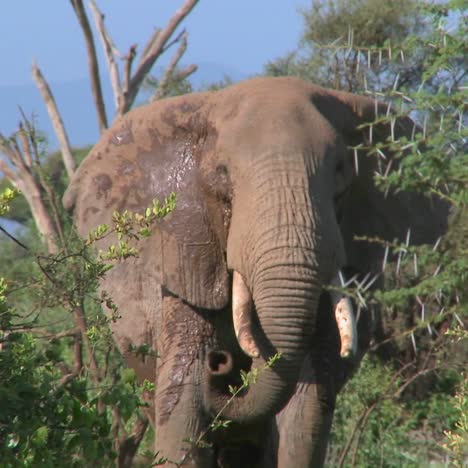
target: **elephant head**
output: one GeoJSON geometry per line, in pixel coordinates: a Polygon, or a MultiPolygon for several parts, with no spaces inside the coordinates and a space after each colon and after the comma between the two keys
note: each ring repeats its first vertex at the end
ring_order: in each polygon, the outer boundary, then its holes
{"type": "MultiPolygon", "coordinates": [[[[256,384],[233,399],[224,411],[226,417],[243,423],[279,412],[293,393],[305,353],[314,341],[318,301],[324,286],[332,282],[341,266],[348,265],[359,271],[379,271],[382,252],[380,245],[354,241],[357,234],[386,239],[403,238],[411,228],[413,243],[432,242],[445,228],[440,205],[413,193],[381,194],[372,181],[378,162],[376,158],[359,155],[359,168],[349,147],[365,141],[369,132],[359,127],[387,110],[386,105],[365,97],[327,90],[295,78],[256,78],[218,91],[171,98],[133,110],[115,122],[82,163],[63,199],[66,207],[74,206],[76,223],[82,236],[98,224],[109,222],[114,210],[142,211],[156,198],[161,199],[175,191],[177,198],[175,210],[164,219],[150,237],[139,244],[139,259],[124,262],[113,269],[104,284],[121,310],[129,310],[132,322],[144,321],[142,310],[154,308],[154,292],[158,286],[195,307],[210,310],[214,315],[232,304],[233,326],[241,347],[252,359],[252,365],[259,368],[276,352],[282,356],[273,367],[260,373],[256,384]]],[[[219,411],[230,397],[222,380],[231,367],[229,352],[208,355],[205,400],[208,410],[219,411]]],[[[383,125],[373,127],[374,139],[385,140],[392,132],[395,137],[412,133],[412,121],[400,118],[392,130],[383,125]]],[[[121,345],[135,338],[128,329],[116,333],[121,345]]]]}

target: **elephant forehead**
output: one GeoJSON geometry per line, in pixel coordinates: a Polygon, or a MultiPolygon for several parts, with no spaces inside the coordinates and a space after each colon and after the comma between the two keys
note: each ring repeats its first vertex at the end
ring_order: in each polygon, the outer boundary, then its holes
{"type": "Polygon", "coordinates": [[[250,160],[262,158],[267,153],[281,153],[284,158],[307,153],[313,155],[317,158],[326,156],[328,145],[336,141],[337,132],[312,103],[304,96],[295,94],[270,102],[258,95],[252,98],[244,97],[245,101],[239,105],[235,115],[229,114],[229,120],[223,114],[217,118],[217,125],[219,129],[219,152],[227,154],[234,160],[250,160]]]}

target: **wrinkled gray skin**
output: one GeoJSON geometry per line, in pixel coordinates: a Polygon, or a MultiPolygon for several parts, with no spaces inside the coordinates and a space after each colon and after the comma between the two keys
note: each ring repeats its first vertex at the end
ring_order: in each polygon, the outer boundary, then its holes
{"type": "MultiPolygon", "coordinates": [[[[386,106],[364,97],[324,89],[295,78],[258,78],[215,92],[189,95],[163,100],[131,111],[112,125],[81,165],[65,195],[63,205],[74,210],[76,224],[83,237],[98,224],[110,221],[113,210],[143,211],[155,199],[177,192],[177,208],[138,247],[140,256],[115,266],[101,285],[116,302],[122,317],[114,326],[115,338],[129,365],[135,368],[140,378],[149,378],[157,383],[151,417],[156,429],[156,449],[172,460],[180,460],[189,446],[186,439],[195,439],[229,398],[228,384],[237,384],[239,371],[261,366],[274,352],[283,355],[274,367],[261,373],[256,384],[235,398],[223,413],[234,424],[209,436],[214,448],[193,449],[186,458],[186,466],[254,466],[255,460],[267,467],[317,467],[323,464],[336,395],[363,355],[374,325],[364,311],[359,320],[359,354],[351,363],[339,358],[339,337],[329,297],[323,288],[344,265],[351,272],[381,271],[382,247],[352,240],[355,235],[379,236],[385,239],[404,239],[409,227],[413,244],[432,242],[445,230],[446,208],[412,193],[382,195],[373,185],[373,173],[381,162],[374,156],[359,155],[359,174],[355,172],[353,152],[346,147],[366,142],[369,131],[357,127],[386,111],[386,106]],[[232,326],[231,287],[233,270],[241,274],[254,301],[252,334],[261,354],[258,358],[249,358],[240,350],[232,326]],[[129,350],[129,345],[149,344],[159,353],[157,360],[137,358],[129,350]]],[[[394,130],[396,137],[411,134],[412,121],[398,120],[394,130]]],[[[387,127],[373,127],[373,140],[385,140],[391,132],[387,127]]]]}

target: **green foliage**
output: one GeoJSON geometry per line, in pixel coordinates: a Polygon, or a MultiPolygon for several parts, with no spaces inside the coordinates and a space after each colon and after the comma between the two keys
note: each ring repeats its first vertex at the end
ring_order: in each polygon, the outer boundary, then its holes
{"type": "MultiPolygon", "coordinates": [[[[109,466],[115,458],[110,430],[111,421],[108,415],[99,411],[98,400],[86,391],[86,379],[78,378],[66,385],[61,384],[62,376],[60,370],[62,356],[57,343],[53,342],[43,346],[39,345],[36,338],[30,333],[11,333],[8,337],[8,345],[0,353],[0,375],[2,382],[0,393],[0,404],[2,408],[0,420],[0,457],[4,466],[46,466],[55,467],[67,460],[68,466],[85,466],[92,462],[97,462],[102,466],[109,466]]],[[[138,397],[134,394],[133,399],[138,397]]]]}
{"type": "Polygon", "coordinates": [[[144,82],[143,87],[143,93],[150,96],[156,95],[160,98],[172,97],[187,94],[193,91],[192,86],[188,78],[181,78],[180,74],[181,70],[177,67],[166,82],[163,78],[159,78],[153,75],[147,77],[144,82]]]}
{"type": "Polygon", "coordinates": [[[8,187],[5,188],[0,191],[0,216],[3,216],[9,213],[11,204],[14,200],[19,194],[19,191],[8,187]]]}
{"type": "MultiPolygon", "coordinates": [[[[150,383],[137,384],[135,371],[123,367],[122,360],[113,343],[108,323],[116,318],[118,311],[110,298],[103,292],[100,298],[96,295],[99,280],[112,266],[109,261],[119,261],[131,250],[127,242],[140,238],[142,228],[148,231],[157,220],[168,214],[175,207],[175,196],[171,195],[162,205],[156,199],[144,215],[115,213],[112,226],[99,226],[85,243],[70,233],[64,248],[55,255],[35,255],[32,250],[28,250],[21,265],[22,276],[11,278],[8,269],[1,268],[0,274],[12,279],[6,280],[0,277],[0,382],[0,458],[2,466],[61,466],[66,459],[68,466],[116,466],[122,447],[121,442],[132,435],[125,432],[143,420],[142,410],[146,405],[142,399],[143,392],[154,391],[154,385],[150,383]],[[112,234],[117,235],[119,244],[112,258],[96,259],[88,250],[97,240],[112,234]],[[101,310],[101,304],[106,304],[111,313],[106,316],[101,310]],[[9,282],[13,287],[11,293],[6,289],[9,282]]],[[[5,213],[17,193],[9,189],[0,195],[0,214],[5,213]]]]}
{"type": "Polygon", "coordinates": [[[209,85],[201,86],[200,91],[217,91],[225,88],[233,84],[235,84],[234,83],[233,79],[229,76],[228,75],[224,75],[222,79],[218,81],[207,84],[209,85]]]}
{"type": "Polygon", "coordinates": [[[359,372],[346,386],[338,398],[328,457],[328,466],[352,466],[365,468],[370,466],[415,468],[427,465],[429,460],[436,461],[441,465],[445,463],[446,455],[442,447],[445,427],[455,428],[459,413],[448,396],[454,393],[456,384],[460,381],[460,376],[451,370],[441,372],[438,385],[427,396],[416,401],[401,399],[404,388],[412,382],[413,376],[405,376],[403,369],[397,369],[389,365],[383,365],[373,357],[366,357],[359,372]]]}
{"type": "MultiPolygon", "coordinates": [[[[328,0],[323,2],[314,2],[311,8],[303,11],[304,29],[299,49],[267,63],[265,73],[269,75],[291,75],[303,77],[323,86],[355,92],[361,92],[365,90],[382,91],[391,88],[411,87],[417,88],[425,78],[427,57],[436,55],[426,39],[435,26],[433,22],[435,6],[428,7],[423,1],[383,0],[328,0]],[[398,81],[395,86],[395,79],[398,75],[398,81]]],[[[458,58],[457,63],[458,70],[463,70],[463,61],[458,58]]],[[[440,8],[442,13],[444,5],[440,8]]]]}
{"type": "Polygon", "coordinates": [[[326,2],[313,1],[311,9],[302,11],[305,25],[305,30],[303,36],[303,40],[306,44],[311,42],[324,45],[332,44],[347,44],[349,30],[353,31],[355,47],[383,46],[389,41],[396,43],[400,42],[408,35],[414,32],[416,27],[422,20],[416,15],[417,1],[394,0],[390,1],[380,0],[331,0],[326,2]]]}
{"type": "MultiPolygon", "coordinates": [[[[447,441],[444,445],[448,452],[454,467],[461,468],[465,466],[468,459],[468,379],[463,376],[461,382],[456,394],[453,397],[449,403],[457,413],[457,419],[453,428],[453,429],[445,431],[447,441]]],[[[464,334],[465,341],[468,337],[466,331],[464,334]]]]}

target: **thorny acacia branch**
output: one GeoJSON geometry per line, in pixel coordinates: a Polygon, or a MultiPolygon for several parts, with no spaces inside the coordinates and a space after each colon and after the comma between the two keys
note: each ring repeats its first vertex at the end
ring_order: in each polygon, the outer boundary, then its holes
{"type": "Polygon", "coordinates": [[[126,112],[132,105],[141,86],[144,80],[150,71],[155,62],[170,46],[169,42],[176,29],[184,18],[191,12],[199,0],[185,0],[184,4],[180,7],[169,21],[167,25],[157,34],[145,57],[144,56],[131,80],[128,91],[126,95],[126,107],[122,109],[122,113],[126,112]]]}
{"type": "Polygon", "coordinates": [[[151,100],[156,100],[164,97],[167,91],[167,87],[172,79],[182,80],[197,70],[197,66],[193,64],[175,74],[175,70],[180,60],[187,48],[187,33],[184,29],[180,37],[180,44],[167,67],[159,83],[159,85],[151,100]]]}
{"type": "MultiPolygon", "coordinates": [[[[131,108],[145,79],[158,58],[174,44],[180,43],[179,48],[165,71],[161,82],[166,86],[170,78],[174,78],[174,69],[187,48],[187,33],[183,31],[171,39],[180,23],[192,10],[199,0],[185,0],[184,4],[176,12],[164,28],[155,30],[145,45],[136,69],[132,76],[132,67],[136,54],[136,45],[132,45],[124,57],[115,46],[106,28],[104,21],[105,17],[99,10],[95,0],[91,0],[90,4],[95,24],[103,45],[113,90],[116,107],[116,116],[121,116],[131,108]],[[116,58],[123,59],[124,63],[121,77],[116,58]]],[[[175,76],[179,80],[188,76],[197,69],[196,65],[190,65],[175,76]]],[[[88,41],[92,40],[92,36],[84,31],[88,41]]],[[[87,15],[83,8],[82,14],[87,15]]],[[[75,4],[78,0],[72,0],[75,4]]]]}

